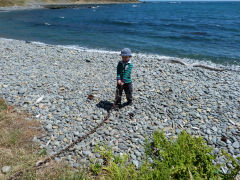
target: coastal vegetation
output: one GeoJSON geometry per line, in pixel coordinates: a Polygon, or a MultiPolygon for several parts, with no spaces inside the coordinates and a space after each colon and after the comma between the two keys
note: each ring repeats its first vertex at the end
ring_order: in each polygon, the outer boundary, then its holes
{"type": "Polygon", "coordinates": [[[10,6],[20,6],[24,5],[25,1],[26,0],[0,0],[0,5],[1,7],[10,6]]]}
{"type": "Polygon", "coordinates": [[[167,139],[163,132],[158,131],[154,133],[152,139],[146,139],[145,154],[143,163],[137,167],[130,159],[128,154],[114,155],[110,147],[104,146],[96,146],[96,150],[99,154],[103,161],[100,164],[97,159],[92,159],[92,163],[88,169],[76,169],[63,162],[57,163],[53,161],[37,170],[32,166],[38,161],[48,156],[46,150],[41,148],[36,144],[32,142],[33,137],[43,132],[39,130],[40,124],[36,121],[32,120],[28,120],[28,116],[19,112],[14,108],[7,105],[3,99],[0,99],[0,156],[1,154],[0,163],[1,169],[4,174],[0,173],[0,178],[5,179],[15,174],[16,172],[23,171],[22,179],[53,179],[57,178],[62,179],[134,179],[220,179],[234,179],[240,171],[240,166],[239,161],[233,158],[229,154],[222,152],[218,155],[224,157],[226,161],[222,164],[213,164],[217,156],[212,153],[212,150],[201,137],[193,137],[184,131],[178,135],[177,139],[167,139]],[[3,170],[4,168],[9,170],[3,170]]]}
{"type": "Polygon", "coordinates": [[[193,137],[184,131],[175,139],[170,140],[166,138],[163,132],[158,131],[153,134],[153,138],[149,140],[146,140],[145,161],[137,170],[135,167],[129,160],[128,155],[116,156],[112,155],[111,149],[106,147],[107,146],[97,148],[104,160],[104,165],[100,165],[96,163],[92,167],[92,171],[99,175],[103,176],[107,179],[117,179],[115,180],[124,179],[160,179],[164,180],[175,179],[188,179],[192,180],[197,179],[227,179],[234,179],[240,171],[240,166],[239,161],[234,159],[228,154],[223,151],[217,155],[226,158],[226,163],[218,164],[213,164],[217,157],[217,156],[212,153],[212,148],[206,144],[206,142],[200,137],[193,137]],[[231,161],[231,165],[227,164],[231,161]],[[227,171],[223,170],[227,167],[227,171]]]}

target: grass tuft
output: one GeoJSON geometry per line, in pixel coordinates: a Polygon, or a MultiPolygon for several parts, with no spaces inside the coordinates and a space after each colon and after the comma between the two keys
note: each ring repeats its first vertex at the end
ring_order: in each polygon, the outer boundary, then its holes
{"type": "Polygon", "coordinates": [[[0,110],[3,111],[1,110],[6,110],[7,109],[7,105],[5,101],[4,100],[0,98],[0,110]]]}

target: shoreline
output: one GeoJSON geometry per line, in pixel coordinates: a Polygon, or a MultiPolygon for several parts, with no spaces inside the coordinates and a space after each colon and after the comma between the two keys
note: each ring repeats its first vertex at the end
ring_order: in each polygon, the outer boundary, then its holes
{"type": "MultiPolygon", "coordinates": [[[[132,58],[134,65],[133,74],[134,90],[133,94],[134,100],[133,106],[128,106],[121,109],[119,114],[116,110],[112,112],[108,122],[85,140],[73,147],[74,151],[63,154],[54,160],[66,159],[72,164],[78,166],[89,163],[91,159],[100,157],[94,151],[96,144],[105,143],[112,147],[114,154],[129,153],[132,161],[136,166],[141,163],[144,152],[144,146],[145,137],[150,137],[155,130],[159,129],[165,132],[168,138],[173,138],[184,129],[190,134],[203,137],[213,148],[213,152],[219,152],[222,148],[236,157],[240,156],[240,137],[235,135],[240,133],[240,100],[240,94],[239,90],[240,80],[239,72],[225,71],[221,72],[195,67],[186,66],[179,64],[170,63],[152,56],[143,56],[136,54],[132,58]]],[[[51,154],[57,152],[76,139],[86,134],[103,120],[114,98],[116,81],[115,72],[117,63],[120,59],[119,53],[97,52],[92,52],[39,43],[34,43],[0,38],[0,94],[10,105],[14,105],[27,112],[42,123],[45,134],[34,138],[38,143],[51,154]],[[93,99],[89,100],[87,95],[93,95],[93,99]]]]}
{"type": "MultiPolygon", "coordinates": [[[[218,63],[214,63],[210,61],[206,61],[195,59],[186,58],[182,58],[171,56],[161,55],[149,53],[133,53],[133,55],[143,58],[147,58],[148,57],[157,59],[165,62],[168,63],[183,65],[190,68],[197,67],[205,69],[207,69],[215,71],[227,71],[240,72],[240,65],[225,65],[218,63]]],[[[81,47],[76,45],[62,45],[48,44],[43,42],[37,41],[30,41],[20,40],[8,38],[0,37],[0,39],[26,42],[28,43],[45,45],[50,46],[55,46],[61,48],[71,49],[79,51],[87,52],[92,53],[92,52],[101,53],[118,54],[119,52],[111,50],[95,49],[85,47],[81,47]]]]}

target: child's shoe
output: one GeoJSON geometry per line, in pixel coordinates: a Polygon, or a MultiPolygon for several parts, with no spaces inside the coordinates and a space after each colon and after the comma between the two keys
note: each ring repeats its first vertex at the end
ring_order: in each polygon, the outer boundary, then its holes
{"type": "Polygon", "coordinates": [[[132,101],[129,101],[125,104],[131,106],[133,104],[132,101]]]}
{"type": "Polygon", "coordinates": [[[116,104],[115,107],[117,109],[119,109],[123,106],[120,104],[116,104]]]}

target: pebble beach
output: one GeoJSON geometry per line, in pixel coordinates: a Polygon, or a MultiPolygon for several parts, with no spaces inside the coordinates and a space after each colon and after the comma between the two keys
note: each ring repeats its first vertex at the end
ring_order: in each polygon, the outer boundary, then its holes
{"type": "MultiPolygon", "coordinates": [[[[240,73],[233,71],[217,71],[175,63],[171,63],[166,59],[157,56],[136,54],[131,58],[134,66],[132,72],[134,101],[132,106],[126,106],[117,111],[111,111],[109,122],[105,124],[85,140],[77,144],[69,151],[54,160],[59,161],[64,158],[73,166],[77,167],[90,164],[90,160],[103,161],[95,150],[96,145],[105,144],[113,150],[114,154],[129,153],[131,160],[137,168],[141,163],[144,151],[145,138],[151,137],[154,131],[163,130],[168,138],[175,138],[183,129],[192,135],[201,136],[213,147],[213,152],[218,153],[222,148],[235,157],[240,157],[240,73]]],[[[4,98],[8,104],[16,106],[17,109],[22,110],[30,114],[32,118],[41,122],[44,133],[40,136],[33,139],[51,154],[58,152],[73,141],[84,135],[99,124],[106,116],[115,98],[116,80],[116,67],[121,58],[118,53],[83,50],[52,45],[0,38],[0,97],[4,98]],[[92,98],[88,98],[90,94],[92,98]]],[[[225,161],[219,157],[219,162],[225,161]]],[[[123,95],[123,102],[127,100],[123,95]]]]}

